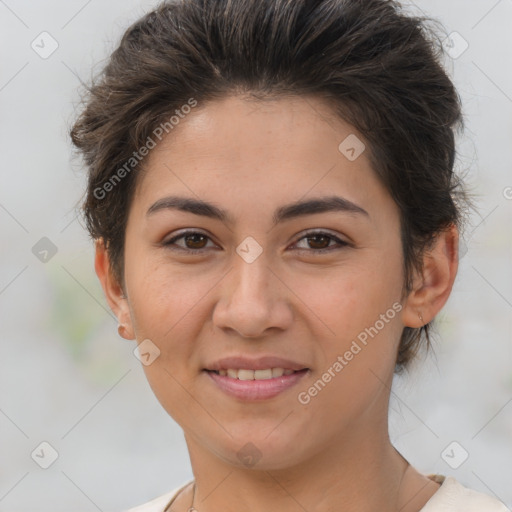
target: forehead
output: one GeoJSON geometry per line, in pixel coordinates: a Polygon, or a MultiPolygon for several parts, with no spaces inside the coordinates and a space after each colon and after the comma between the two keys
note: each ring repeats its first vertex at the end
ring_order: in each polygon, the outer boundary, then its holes
{"type": "Polygon", "coordinates": [[[144,163],[144,170],[137,186],[137,197],[146,205],[167,193],[171,195],[178,193],[207,200],[212,199],[231,202],[281,203],[284,195],[289,203],[307,195],[330,195],[335,188],[347,199],[357,203],[373,203],[374,208],[392,200],[372,169],[363,137],[352,126],[335,115],[332,107],[323,100],[312,97],[290,97],[256,101],[238,96],[231,96],[198,106],[181,120],[151,151],[144,163]]]}
{"type": "MultiPolygon", "coordinates": [[[[205,152],[211,155],[218,149],[224,152],[229,151],[232,158],[234,153],[239,154],[239,160],[246,160],[261,155],[260,150],[265,149],[264,158],[277,156],[281,159],[292,151],[301,153],[309,159],[325,149],[329,145],[336,151],[341,141],[350,135],[357,135],[359,139],[363,138],[353,127],[334,114],[334,109],[324,100],[317,97],[299,96],[275,97],[258,100],[244,96],[229,96],[225,98],[197,105],[192,112],[183,117],[159,145],[160,150],[186,150],[190,148],[200,155],[205,152]]],[[[161,151],[153,151],[149,159],[157,158],[161,151]]]]}

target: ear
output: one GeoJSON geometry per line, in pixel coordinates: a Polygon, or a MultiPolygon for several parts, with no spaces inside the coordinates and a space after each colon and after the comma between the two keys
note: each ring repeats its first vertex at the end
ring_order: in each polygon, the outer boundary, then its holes
{"type": "Polygon", "coordinates": [[[105,247],[104,241],[100,238],[95,241],[95,270],[99,279],[109,306],[116,316],[120,325],[119,334],[124,338],[128,340],[135,339],[127,298],[125,297],[123,289],[114,277],[108,253],[105,247]]]}
{"type": "Polygon", "coordinates": [[[439,234],[432,248],[425,252],[423,259],[424,268],[421,274],[415,273],[413,288],[404,302],[404,307],[402,317],[405,326],[416,328],[421,327],[433,319],[446,303],[450,295],[458,269],[459,235],[457,227],[453,224],[448,228],[439,234]],[[423,321],[419,318],[421,314],[423,321]]]}

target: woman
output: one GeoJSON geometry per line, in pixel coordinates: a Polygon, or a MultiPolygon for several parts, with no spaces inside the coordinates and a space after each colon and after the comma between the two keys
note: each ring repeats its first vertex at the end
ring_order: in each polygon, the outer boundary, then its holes
{"type": "Polygon", "coordinates": [[[454,133],[461,121],[460,103],[453,85],[437,60],[436,47],[424,21],[404,14],[396,2],[381,0],[189,0],[161,5],[130,27],[91,89],[84,109],[72,130],[72,141],[83,154],[90,175],[84,209],[88,229],[96,242],[95,268],[123,338],[136,341],[149,383],[164,408],[184,430],[195,480],[135,510],[139,512],[244,510],[315,511],[507,511],[506,507],[490,496],[468,489],[452,477],[420,474],[392,445],[388,433],[388,409],[393,373],[405,370],[422,344],[429,344],[429,326],[449,297],[458,269],[458,238],[469,199],[454,171],[454,133]]]}

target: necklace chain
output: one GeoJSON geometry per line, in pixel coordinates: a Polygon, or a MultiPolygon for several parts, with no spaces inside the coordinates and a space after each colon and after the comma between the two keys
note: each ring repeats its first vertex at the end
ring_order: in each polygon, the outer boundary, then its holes
{"type": "Polygon", "coordinates": [[[193,487],[193,491],[192,502],[190,507],[188,510],[188,512],[198,512],[194,507],[194,501],[195,497],[196,487],[195,481],[194,480],[193,487]]]}

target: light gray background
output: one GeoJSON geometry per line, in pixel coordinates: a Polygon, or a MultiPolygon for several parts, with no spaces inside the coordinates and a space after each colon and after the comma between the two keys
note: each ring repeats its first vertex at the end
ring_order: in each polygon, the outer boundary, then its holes
{"type": "MultiPolygon", "coordinates": [[[[133,354],[135,344],[120,339],[94,272],[92,244],[75,216],[74,208],[84,189],[84,175],[78,160],[72,158],[67,133],[79,101],[79,77],[88,82],[94,65],[100,66],[127,26],[157,3],[137,0],[44,1],[0,0],[0,138],[1,150],[0,213],[1,253],[0,286],[0,511],[119,511],[167,492],[192,477],[182,432],[157,403],[133,354]],[[58,452],[58,459],[46,470],[38,466],[30,454],[45,440],[58,452]],[[60,46],[45,60],[30,47],[43,30],[49,32],[60,46]],[[59,251],[45,263],[36,258],[31,249],[43,237],[48,237],[59,251]]],[[[512,0],[419,0],[410,6],[442,21],[448,33],[458,32],[470,46],[459,58],[446,60],[464,102],[467,130],[460,142],[459,168],[468,170],[468,183],[478,195],[479,216],[475,215],[466,237],[467,248],[451,298],[439,318],[435,358],[422,359],[408,378],[396,379],[391,399],[390,436],[401,453],[422,472],[453,475],[467,486],[491,494],[512,505],[512,174],[512,30],[512,0]],[[466,449],[470,457],[457,469],[451,469],[441,454],[454,440],[458,443],[448,460],[458,460],[466,449]]],[[[451,51],[462,49],[460,40],[451,51]]]]}

